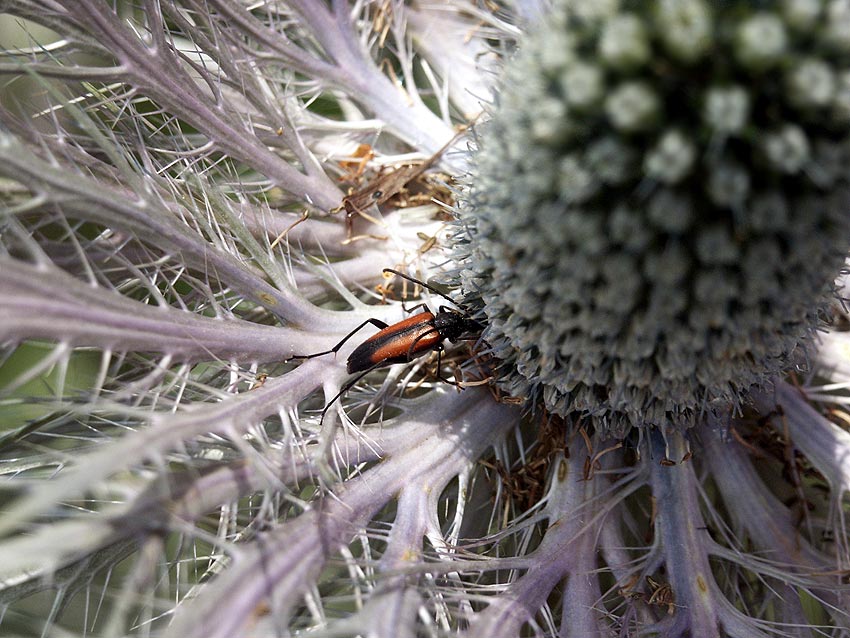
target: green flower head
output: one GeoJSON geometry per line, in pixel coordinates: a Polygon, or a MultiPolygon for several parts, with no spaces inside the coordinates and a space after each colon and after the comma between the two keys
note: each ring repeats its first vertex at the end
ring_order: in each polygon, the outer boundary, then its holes
{"type": "Polygon", "coordinates": [[[634,426],[690,426],[698,413],[740,402],[745,394],[794,364],[815,331],[846,253],[850,214],[850,139],[846,133],[850,108],[850,2],[714,3],[693,0],[623,1],[592,12],[579,3],[559,3],[553,18],[527,41],[508,68],[494,118],[482,136],[473,178],[461,211],[455,248],[464,303],[479,310],[504,389],[515,396],[528,396],[556,414],[589,417],[595,426],[618,436],[634,426]]]}

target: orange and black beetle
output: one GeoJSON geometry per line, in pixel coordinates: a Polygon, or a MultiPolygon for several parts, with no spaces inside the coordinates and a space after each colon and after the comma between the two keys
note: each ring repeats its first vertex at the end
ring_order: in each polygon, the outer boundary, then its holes
{"type": "MultiPolygon", "coordinates": [[[[453,342],[461,340],[478,338],[484,327],[464,312],[441,306],[436,314],[427,309],[424,303],[411,309],[426,308],[422,312],[391,325],[374,318],[368,319],[354,329],[330,350],[309,355],[292,357],[307,359],[337,352],[350,338],[368,324],[376,326],[380,330],[364,341],[352,352],[347,361],[347,370],[349,374],[360,373],[354,378],[345,384],[337,395],[327,403],[322,412],[322,419],[330,406],[366,374],[377,368],[397,363],[408,362],[421,355],[433,351],[442,352],[444,339],[453,342]]],[[[392,269],[383,270],[415,283],[451,301],[447,296],[426,283],[392,269]]],[[[440,361],[438,357],[437,369],[439,378],[446,383],[457,384],[440,376],[440,361]]]]}

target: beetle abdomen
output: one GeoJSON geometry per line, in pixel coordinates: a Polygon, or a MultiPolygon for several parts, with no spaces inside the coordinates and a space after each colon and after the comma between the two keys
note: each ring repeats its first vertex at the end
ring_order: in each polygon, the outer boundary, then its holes
{"type": "Polygon", "coordinates": [[[413,357],[437,347],[442,341],[440,333],[434,326],[434,315],[429,312],[423,312],[381,330],[359,345],[350,355],[347,362],[347,369],[349,373],[361,372],[373,368],[408,361],[413,357]]]}

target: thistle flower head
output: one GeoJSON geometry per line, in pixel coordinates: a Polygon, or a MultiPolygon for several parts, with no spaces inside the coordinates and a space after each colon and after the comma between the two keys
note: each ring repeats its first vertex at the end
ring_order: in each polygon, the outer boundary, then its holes
{"type": "Polygon", "coordinates": [[[600,429],[620,436],[633,426],[687,427],[705,409],[739,403],[743,395],[789,367],[815,331],[848,247],[850,192],[847,79],[850,72],[844,2],[714,3],[701,0],[623,1],[591,14],[581,9],[586,3],[559,3],[554,17],[528,39],[507,70],[493,119],[483,133],[456,241],[464,303],[476,307],[488,325],[485,337],[499,363],[501,383],[510,395],[535,397],[554,413],[589,416],[600,429]]]}

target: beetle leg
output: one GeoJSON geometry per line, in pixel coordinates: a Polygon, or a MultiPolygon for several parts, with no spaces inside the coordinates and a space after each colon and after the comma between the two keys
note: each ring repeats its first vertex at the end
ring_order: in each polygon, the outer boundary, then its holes
{"type": "Polygon", "coordinates": [[[431,335],[435,333],[439,334],[439,330],[437,328],[433,328],[415,337],[408,350],[407,357],[408,362],[413,360],[417,356],[420,354],[414,354],[416,349],[417,344],[425,337],[431,335]]]}
{"type": "Polygon", "coordinates": [[[324,351],[307,355],[294,355],[286,359],[284,363],[288,362],[295,359],[308,359],[317,357],[332,353],[336,353],[350,338],[368,324],[372,324],[380,330],[386,329],[389,325],[379,319],[371,318],[366,320],[355,328],[331,349],[324,351]]]}
{"type": "MultiPolygon", "coordinates": [[[[439,380],[454,386],[459,387],[459,383],[445,378],[441,374],[441,355],[444,350],[444,348],[441,343],[435,347],[438,354],[437,370],[436,375],[439,380]]],[[[425,332],[417,337],[413,342],[408,350],[407,358],[410,362],[414,357],[416,346],[421,339],[436,332],[440,331],[435,328],[425,332]]]]}
{"type": "Polygon", "coordinates": [[[321,413],[320,420],[320,428],[326,414],[330,407],[356,384],[360,380],[370,372],[381,366],[381,361],[356,376],[344,384],[343,385],[340,390],[324,407],[321,413]]]}
{"type": "Polygon", "coordinates": [[[429,312],[429,308],[427,304],[423,302],[409,309],[405,308],[405,312],[409,314],[414,312],[416,310],[420,309],[424,309],[429,312]]]}
{"type": "Polygon", "coordinates": [[[461,388],[463,387],[463,382],[453,381],[443,377],[441,373],[441,356],[444,348],[441,344],[437,349],[438,359],[437,364],[436,375],[439,380],[443,382],[456,387],[461,388]]]}

